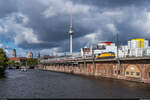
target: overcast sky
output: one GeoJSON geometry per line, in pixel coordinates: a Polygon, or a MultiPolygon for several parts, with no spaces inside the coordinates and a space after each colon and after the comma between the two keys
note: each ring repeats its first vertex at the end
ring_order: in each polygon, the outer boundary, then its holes
{"type": "MultiPolygon", "coordinates": [[[[7,48],[16,48],[18,52],[18,56],[19,55],[27,56],[28,51],[33,51],[37,53],[40,49],[41,54],[50,54],[54,51],[59,52],[69,52],[69,33],[70,9],[72,8],[73,29],[74,33],[73,38],[73,52],[80,52],[80,48],[86,46],[97,43],[100,41],[115,41],[115,35],[117,32],[120,33],[120,39],[122,44],[127,44],[127,41],[133,38],[145,38],[149,40],[150,36],[150,0],[0,0],[0,47],[7,48]]],[[[6,51],[10,56],[11,52],[11,49],[7,49],[6,51]]]]}

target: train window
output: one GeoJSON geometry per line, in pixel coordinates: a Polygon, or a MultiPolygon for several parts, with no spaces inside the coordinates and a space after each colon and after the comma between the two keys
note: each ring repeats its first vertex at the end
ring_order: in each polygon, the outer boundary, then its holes
{"type": "Polygon", "coordinates": [[[149,73],[149,78],[150,76],[150,71],[149,73]]]}
{"type": "Polygon", "coordinates": [[[136,72],[136,76],[139,76],[141,74],[138,72],[136,72]]]}
{"type": "Polygon", "coordinates": [[[120,70],[118,70],[118,75],[120,75],[120,70]]]}
{"type": "Polygon", "coordinates": [[[129,72],[126,72],[126,75],[129,75],[129,72]]]}

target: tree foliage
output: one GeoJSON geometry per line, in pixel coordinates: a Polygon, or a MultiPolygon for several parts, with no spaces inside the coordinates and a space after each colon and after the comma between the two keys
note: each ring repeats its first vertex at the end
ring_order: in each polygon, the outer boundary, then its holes
{"type": "Polygon", "coordinates": [[[7,67],[7,63],[8,59],[6,55],[6,54],[2,48],[0,48],[0,73],[4,72],[5,68],[7,67]]]}
{"type": "Polygon", "coordinates": [[[38,64],[38,60],[34,58],[28,58],[27,61],[27,65],[30,66],[34,66],[38,64]]]}
{"type": "Polygon", "coordinates": [[[20,66],[22,64],[19,62],[15,62],[15,66],[20,66]]]}
{"type": "Polygon", "coordinates": [[[20,62],[17,62],[9,60],[8,63],[9,66],[19,66],[20,64],[20,62]]]}

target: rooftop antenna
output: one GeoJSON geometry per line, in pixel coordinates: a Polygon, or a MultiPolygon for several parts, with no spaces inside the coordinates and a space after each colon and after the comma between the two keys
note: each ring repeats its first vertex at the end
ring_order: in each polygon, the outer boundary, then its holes
{"type": "Polygon", "coordinates": [[[70,56],[72,56],[72,37],[73,33],[72,28],[72,8],[71,6],[70,17],[70,28],[69,32],[70,38],[70,56]]]}

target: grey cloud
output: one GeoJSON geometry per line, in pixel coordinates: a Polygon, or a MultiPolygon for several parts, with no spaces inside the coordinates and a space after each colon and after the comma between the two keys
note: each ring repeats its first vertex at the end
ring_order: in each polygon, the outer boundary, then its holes
{"type": "Polygon", "coordinates": [[[0,18],[7,16],[12,13],[17,11],[17,0],[0,0],[0,18]]]}
{"type": "Polygon", "coordinates": [[[96,6],[100,8],[106,8],[104,9],[111,8],[117,8],[121,7],[132,6],[143,7],[143,5],[149,5],[150,1],[148,0],[85,0],[87,1],[81,0],[72,0],[72,2],[76,3],[74,4],[79,4],[77,3],[81,4],[92,5],[96,6]]]}
{"type": "MultiPolygon", "coordinates": [[[[30,43],[26,41],[20,42],[22,43],[16,44],[20,47],[24,49],[32,48],[34,49],[43,48],[52,48],[59,47],[62,49],[58,52],[67,51],[69,51],[69,33],[68,35],[69,27],[69,10],[66,5],[66,2],[73,2],[73,5],[75,5],[78,7],[82,6],[83,8],[81,9],[77,9],[76,7],[76,12],[77,13],[73,12],[73,28],[74,32],[73,39],[73,47],[74,51],[79,51],[81,47],[87,45],[89,41],[91,44],[96,42],[105,40],[110,41],[115,41],[115,34],[117,31],[120,33],[120,37],[123,44],[127,43],[127,42],[130,38],[139,37],[145,37],[146,35],[141,33],[145,33],[148,32],[144,26],[144,21],[150,21],[145,14],[145,12],[149,13],[147,5],[150,4],[148,0],[85,0],[87,1],[81,0],[64,0],[60,2],[62,3],[56,4],[58,3],[54,4],[48,2],[46,5],[40,2],[42,1],[39,0],[21,0],[16,3],[16,7],[12,7],[13,3],[10,3],[9,6],[15,9],[9,12],[15,11],[16,8],[18,8],[18,13],[21,13],[26,16],[29,20],[26,24],[23,24],[23,17],[16,16],[14,22],[21,26],[24,29],[32,29],[34,34],[37,36],[37,40],[42,41],[38,43],[30,43]],[[43,14],[49,7],[53,7],[54,11],[56,11],[56,15],[55,16],[51,16],[46,18],[43,14]],[[97,35],[95,41],[86,36],[93,33],[97,35]],[[143,21],[142,26],[144,27],[140,27],[140,25],[132,25],[135,23],[139,23],[136,21],[143,21]],[[129,36],[130,33],[134,33],[132,34],[129,36]],[[58,11],[63,11],[61,12],[57,12],[58,11]],[[147,9],[147,11],[144,10],[147,9]]],[[[19,32],[15,32],[11,34],[18,33],[19,32]]],[[[75,11],[74,7],[72,11],[75,11]]],[[[4,10],[3,12],[8,12],[4,10]]],[[[50,1],[52,0],[48,0],[46,1],[50,1]]],[[[55,1],[58,2],[60,1],[55,1]]]]}

